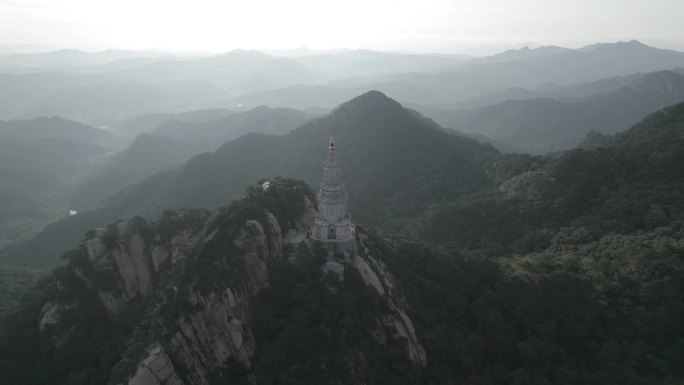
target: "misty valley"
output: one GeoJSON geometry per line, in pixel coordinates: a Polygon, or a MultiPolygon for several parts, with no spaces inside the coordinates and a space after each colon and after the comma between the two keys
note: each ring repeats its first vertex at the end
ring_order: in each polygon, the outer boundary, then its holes
{"type": "Polygon", "coordinates": [[[91,51],[65,49],[10,53],[0,45],[0,384],[218,385],[315,384],[678,384],[684,375],[684,53],[630,40],[571,48],[529,45],[478,56],[361,49],[234,50],[218,54],[193,54],[156,50],[114,49],[91,51]]]}

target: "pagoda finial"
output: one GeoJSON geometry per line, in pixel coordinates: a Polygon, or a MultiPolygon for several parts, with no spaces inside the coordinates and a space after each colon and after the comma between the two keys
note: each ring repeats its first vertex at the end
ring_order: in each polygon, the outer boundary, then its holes
{"type": "Polygon", "coordinates": [[[334,137],[332,134],[330,137],[329,148],[331,155],[334,153],[335,149],[335,144],[334,137]]]}

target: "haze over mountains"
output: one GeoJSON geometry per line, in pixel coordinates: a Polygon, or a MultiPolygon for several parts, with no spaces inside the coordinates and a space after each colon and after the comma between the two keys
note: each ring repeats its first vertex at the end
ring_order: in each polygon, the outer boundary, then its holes
{"type": "MultiPolygon", "coordinates": [[[[364,50],[272,52],[238,50],[208,57],[174,56],[157,51],[135,51],[113,50],[89,53],[71,50],[0,56],[1,67],[15,72],[0,74],[0,117],[19,119],[2,123],[4,134],[30,141],[53,138],[82,143],[84,151],[92,145],[102,148],[68,183],[53,191],[61,190],[59,210],[93,208],[122,189],[159,171],[174,169],[198,153],[215,150],[225,143],[251,132],[281,135],[359,95],[377,89],[453,132],[489,144],[504,152],[548,153],[565,150],[580,144],[589,133],[611,134],[625,130],[653,111],[684,100],[684,53],[650,47],[634,40],[571,49],[554,46],[526,47],[480,58],[452,55],[390,53],[364,50]]],[[[249,180],[245,179],[233,187],[238,193],[249,180]]],[[[292,174],[312,182],[316,175],[292,174]]],[[[23,198],[35,202],[50,202],[28,195],[23,198]]]]}
{"type": "MultiPolygon", "coordinates": [[[[464,132],[483,135],[492,139],[515,146],[525,151],[537,153],[552,150],[560,150],[575,147],[591,130],[606,134],[613,134],[640,121],[648,113],[684,100],[684,75],[670,71],[662,71],[637,76],[629,84],[611,91],[580,97],[567,97],[559,99],[529,95],[529,99],[514,100],[468,110],[447,111],[434,113],[434,119],[443,126],[456,129],[464,132]]],[[[563,91],[554,91],[557,96],[563,91]]],[[[544,95],[540,92],[536,95],[544,95]]]]}
{"type": "Polygon", "coordinates": [[[18,73],[54,71],[75,72],[91,70],[95,67],[107,65],[111,66],[129,64],[142,61],[156,59],[165,55],[159,51],[149,50],[141,51],[119,50],[109,50],[94,52],[87,52],[70,49],[32,53],[17,53],[0,56],[0,71],[7,73],[18,73]]]}
{"type": "MultiPolygon", "coordinates": [[[[173,56],[157,51],[105,51],[89,53],[71,50],[0,56],[1,67],[15,72],[0,75],[0,117],[29,119],[3,122],[5,135],[23,135],[26,140],[53,138],[82,143],[83,151],[93,145],[103,148],[68,181],[46,191],[61,191],[59,209],[43,219],[42,224],[71,209],[92,208],[124,188],[161,170],[173,170],[194,155],[219,148],[222,144],[250,132],[281,135],[365,92],[376,89],[462,136],[493,145],[501,151],[543,153],[569,149],[581,143],[589,132],[611,134],[628,128],[653,111],[684,100],[684,53],[645,46],[636,40],[571,49],[553,46],[511,50],[487,57],[471,58],[460,55],[399,54],[360,50],[266,54],[261,52],[240,50],[208,57],[173,56]],[[61,116],[48,119],[40,116],[61,116]]],[[[27,201],[36,202],[34,207],[53,207],[50,199],[20,193],[27,201]]],[[[244,179],[233,187],[237,193],[251,180],[244,179]]],[[[292,174],[313,182],[317,174],[292,174]]]]}
{"type": "Polygon", "coordinates": [[[111,133],[61,118],[38,118],[29,120],[0,122],[0,181],[2,201],[0,205],[0,245],[21,241],[37,232],[46,224],[69,214],[68,195],[71,188],[82,181],[84,177],[106,152],[111,151],[107,146],[119,142],[111,133]]]}
{"type": "Polygon", "coordinates": [[[0,285],[0,372],[15,383],[102,384],[152,384],[277,383],[398,383],[605,384],[644,383],[669,384],[681,380],[683,306],[681,257],[684,234],[684,53],[628,41],[596,44],[577,49],[549,46],[511,50],[485,57],[358,50],[277,52],[238,50],[211,56],[116,50],[89,53],[73,50],[0,56],[0,277],[13,277],[0,285]],[[329,255],[319,248],[283,241],[292,230],[305,239],[331,135],[340,160],[358,245],[341,276],[320,272],[329,255]]]}
{"type": "Polygon", "coordinates": [[[377,89],[402,102],[427,106],[469,106],[467,101],[516,87],[535,92],[578,83],[641,73],[684,68],[684,53],[650,47],[635,41],[597,44],[578,49],[566,49],[554,46],[513,50],[483,58],[467,58],[457,55],[399,54],[360,50],[311,54],[291,57],[277,57],[257,51],[238,50],[219,55],[198,58],[162,56],[157,52],[109,51],[90,53],[71,51],[58,51],[53,53],[0,56],[0,62],[7,66],[29,65],[32,70],[22,74],[5,74],[0,77],[0,119],[27,118],[45,115],[58,115],[88,123],[112,125],[121,120],[145,113],[179,111],[201,108],[227,107],[233,109],[240,105],[251,107],[263,105],[301,109],[317,107],[330,108],[362,92],[377,89]],[[112,65],[126,60],[129,68],[112,68],[93,73],[55,69],[55,65],[79,69],[82,63],[97,63],[101,66],[112,65]]]}
{"type": "Polygon", "coordinates": [[[157,172],[165,170],[173,170],[193,156],[205,152],[214,151],[223,143],[248,133],[259,133],[277,135],[282,135],[310,120],[314,116],[298,111],[279,108],[275,109],[263,106],[248,111],[232,113],[226,110],[211,110],[182,114],[145,116],[122,124],[130,128],[134,125],[136,131],[142,129],[149,132],[143,132],[126,148],[108,158],[101,166],[93,170],[90,175],[71,195],[72,206],[78,209],[91,208],[120,190],[157,172]],[[154,129],[141,127],[150,121],[159,122],[154,129]]]}
{"type": "MultiPolygon", "coordinates": [[[[159,156],[168,161],[172,154],[182,157],[181,142],[143,135],[123,153],[115,155],[111,162],[77,193],[81,200],[93,195],[109,199],[96,210],[65,219],[50,226],[27,247],[37,247],[43,251],[11,251],[12,255],[32,254],[37,260],[45,260],[44,251],[61,249],[63,242],[71,242],[79,236],[82,228],[91,227],[100,221],[115,216],[122,218],[138,215],[154,217],[166,209],[178,207],[197,208],[215,208],[239,196],[247,185],[255,178],[283,175],[303,179],[315,185],[320,177],[320,159],[324,159],[326,148],[319,143],[325,143],[331,132],[335,132],[340,148],[347,147],[350,151],[340,157],[350,169],[346,174],[349,187],[357,192],[350,202],[359,208],[359,219],[378,225],[386,215],[396,215],[403,210],[410,216],[432,202],[441,200],[442,193],[454,194],[472,192],[490,179],[476,166],[498,152],[492,147],[444,130],[412,111],[374,90],[340,106],[330,116],[311,121],[282,136],[275,136],[288,131],[252,133],[226,143],[214,152],[198,155],[181,167],[151,177],[127,188],[132,179],[121,179],[118,174],[132,175],[128,166],[158,152],[147,149],[142,153],[138,147],[162,146],[159,156]],[[424,167],[439,173],[422,179],[412,177],[424,167]],[[410,180],[410,195],[401,186],[410,180]],[[111,186],[98,194],[92,189],[111,186]],[[121,191],[110,197],[105,192],[121,191]],[[383,146],[391,140],[394,146],[383,146]],[[59,243],[48,247],[53,240],[59,243]],[[391,173],[385,167],[395,168],[391,173]],[[445,164],[455,165],[445,169],[445,164]]],[[[279,115],[281,111],[262,108],[253,111],[221,118],[218,122],[239,117],[246,122],[265,112],[271,112],[269,119],[279,115]]],[[[285,124],[294,115],[292,111],[282,110],[286,113],[280,121],[285,124]]],[[[141,164],[133,168],[139,176],[146,167],[141,164]]],[[[159,165],[162,161],[152,160],[149,165],[159,165]]],[[[260,126],[269,129],[271,123],[260,126]]]]}
{"type": "Polygon", "coordinates": [[[576,381],[668,383],[682,356],[675,351],[681,335],[680,261],[684,204],[680,193],[684,160],[684,102],[650,115],[639,124],[591,149],[567,151],[558,158],[500,153],[491,147],[445,129],[374,90],[342,104],[331,115],[308,122],[282,136],[251,133],[226,143],[215,152],[198,155],[174,171],[159,173],[122,191],[99,208],[51,224],[31,241],[2,255],[5,262],[38,265],[54,263],[55,253],[84,238],[85,245],[64,254],[65,264],[46,277],[4,321],[0,342],[3,370],[16,382],[39,383],[76,375],[92,384],[106,380],[134,383],[154,370],[162,378],[184,378],[191,384],[206,384],[199,376],[235,381],[257,375],[265,384],[288,368],[309,368],[288,374],[296,381],[319,378],[311,370],[352,383],[356,379],[395,376],[394,384],[433,383],[474,376],[495,380],[518,376],[576,381]],[[319,263],[304,245],[288,254],[300,263],[283,262],[283,229],[306,216],[305,199],[316,199],[305,183],[273,176],[292,174],[317,182],[329,132],[335,133],[358,222],[397,229],[420,239],[386,238],[359,227],[364,262],[354,262],[341,280],[321,277],[319,263]],[[172,207],[224,207],[244,183],[270,177],[274,188],[254,184],[243,198],[210,214],[205,210],[165,210],[172,207]],[[363,373],[326,369],[340,357],[351,363],[359,354],[372,359],[363,373]],[[174,369],[204,354],[208,357],[190,371],[174,369]],[[215,348],[195,341],[213,341],[226,347],[226,355],[211,356],[215,348]],[[231,329],[232,319],[214,316],[225,312],[241,317],[240,329],[231,329]],[[138,214],[148,215],[165,211],[157,222],[139,218],[117,221],[138,214]],[[548,360],[527,355],[548,350],[555,352],[548,360]],[[387,294],[388,290],[406,295],[396,304],[387,294]],[[20,344],[16,336],[45,344],[20,344]],[[380,324],[386,338],[374,338],[380,324]],[[312,347],[333,355],[311,354],[312,347]],[[301,350],[296,359],[287,359],[293,350],[301,350]],[[235,307],[230,297],[247,302],[235,307]],[[84,231],[112,221],[106,228],[84,231]],[[453,366],[454,357],[468,366],[453,366]],[[340,335],[356,335],[351,342],[340,335]],[[647,365],[655,357],[661,365],[647,365]],[[608,348],[619,354],[605,355],[608,348]]]}

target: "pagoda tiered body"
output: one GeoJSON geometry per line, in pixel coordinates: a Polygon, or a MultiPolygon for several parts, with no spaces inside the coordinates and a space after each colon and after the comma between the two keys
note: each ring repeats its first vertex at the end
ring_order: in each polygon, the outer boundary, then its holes
{"type": "Polygon", "coordinates": [[[348,194],[344,183],[342,179],[341,166],[341,162],[335,158],[335,143],[333,138],[331,138],[329,148],[329,156],[324,165],[324,169],[323,180],[320,185],[320,190],[318,196],[318,214],[314,221],[313,236],[314,240],[320,241],[328,246],[336,247],[341,251],[347,250],[353,247],[354,241],[354,234],[353,227],[349,213],[347,211],[347,206],[348,194]]]}

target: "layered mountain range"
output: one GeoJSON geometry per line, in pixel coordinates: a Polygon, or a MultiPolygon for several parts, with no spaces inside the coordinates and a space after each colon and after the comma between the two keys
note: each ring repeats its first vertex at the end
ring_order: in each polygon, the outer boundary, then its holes
{"type": "MultiPolygon", "coordinates": [[[[444,130],[377,92],[367,93],[339,107],[329,116],[306,124],[284,136],[246,135],[211,153],[194,158],[177,171],[157,175],[125,191],[94,214],[105,215],[148,196],[159,202],[203,202],[217,210],[167,210],[154,222],[137,217],[111,223],[99,222],[83,235],[80,246],[62,255],[66,263],[41,280],[3,321],[0,336],[0,366],[10,383],[164,384],[267,383],[434,383],[474,379],[512,384],[545,381],[564,383],[667,383],[680,376],[678,343],[681,339],[681,263],[684,202],[680,195],[684,149],[684,104],[658,111],[626,132],[556,158],[522,155],[501,155],[493,148],[444,130]],[[325,140],[335,127],[345,172],[351,194],[364,194],[350,203],[361,224],[378,217],[397,224],[414,217],[399,238],[358,227],[358,250],[341,276],[321,270],[323,250],[285,242],[283,235],[291,224],[305,225],[316,194],[304,182],[270,176],[268,190],[259,182],[231,204],[226,196],[233,194],[229,183],[218,183],[214,170],[230,170],[232,144],[263,159],[258,168],[270,163],[268,152],[306,171],[305,157],[324,158],[325,147],[310,154],[278,153],[292,139],[300,146],[325,140]],[[407,194],[424,197],[423,206],[407,207],[407,194]],[[382,182],[361,191],[367,177],[382,182]],[[389,146],[371,145],[384,143],[388,132],[396,136],[389,146]],[[365,167],[355,167],[354,155],[365,167]]],[[[313,160],[310,168],[320,173],[322,164],[313,160]]],[[[229,179],[239,184],[239,173],[229,179]]],[[[258,169],[247,170],[259,178],[258,169]]]]}
{"type": "Polygon", "coordinates": [[[606,134],[613,134],[637,123],[650,112],[684,101],[684,75],[670,70],[641,75],[634,78],[631,83],[610,91],[579,97],[568,97],[560,99],[551,98],[541,93],[530,95],[524,100],[513,100],[468,110],[435,111],[434,117],[441,125],[465,132],[484,136],[516,147],[525,152],[541,153],[568,149],[577,146],[590,130],[606,134]]]}
{"type": "Polygon", "coordinates": [[[0,57],[0,118],[0,133],[0,383],[23,384],[441,384],[456,383],[489,384],[674,384],[682,379],[684,215],[684,54],[631,41],[569,49],[558,47],[525,48],[478,59],[451,55],[392,54],[368,51],[304,52],[274,55],[253,51],[236,51],[212,57],[175,57],[156,52],[110,51],[92,54],[69,51],[0,57]],[[347,255],[329,253],[321,244],[300,242],[317,210],[316,192],[332,135],[342,167],[357,247],[347,255]]]}
{"type": "Polygon", "coordinates": [[[684,53],[650,47],[636,41],[590,45],[580,49],[566,49],[554,46],[509,51],[483,58],[467,58],[460,55],[405,54],[358,50],[289,56],[275,56],[256,51],[238,50],[208,57],[175,57],[154,52],[132,52],[109,51],[92,53],[59,51],[49,53],[0,56],[0,66],[7,68],[0,78],[1,119],[26,118],[54,114],[92,124],[109,125],[140,114],[187,110],[197,108],[234,107],[238,105],[298,108],[331,107],[368,90],[379,90],[402,102],[433,106],[460,103],[515,87],[532,91],[615,77],[684,67],[684,53]]]}
{"type": "MultiPolygon", "coordinates": [[[[481,165],[499,153],[493,147],[445,130],[413,111],[408,110],[379,92],[369,92],[340,106],[329,116],[311,121],[281,136],[252,133],[226,143],[214,152],[197,155],[180,167],[148,178],[122,190],[105,201],[101,207],[51,224],[32,241],[6,252],[5,257],[17,261],[24,255],[31,255],[34,261],[54,261],[56,251],[79,239],[85,229],[103,225],[113,217],[124,219],[135,215],[154,216],[170,208],[215,208],[237,198],[255,178],[282,176],[299,178],[315,185],[320,179],[320,168],[327,150],[325,144],[331,134],[335,135],[340,151],[340,158],[346,165],[348,186],[353,193],[350,202],[361,221],[374,225],[386,222],[384,218],[397,216],[407,218],[393,222],[395,227],[426,209],[428,205],[451,196],[475,192],[491,183],[481,165]]],[[[128,154],[121,159],[134,160],[128,154]]]]}

